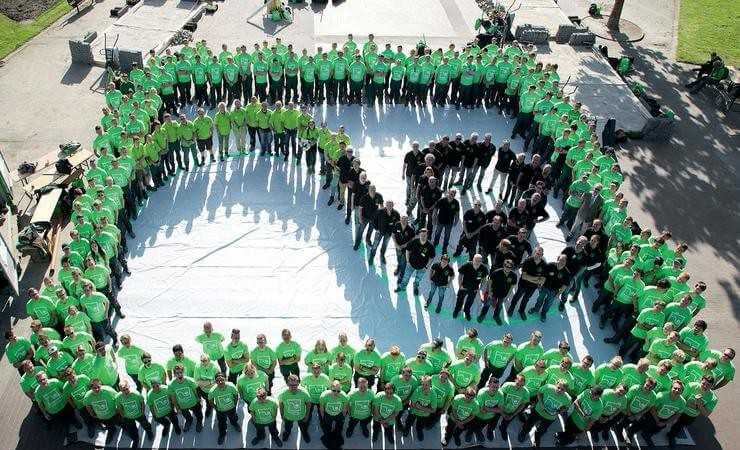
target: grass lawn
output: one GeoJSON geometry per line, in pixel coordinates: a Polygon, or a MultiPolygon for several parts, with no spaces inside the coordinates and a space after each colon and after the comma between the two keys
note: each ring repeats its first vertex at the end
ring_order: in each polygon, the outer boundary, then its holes
{"type": "Polygon", "coordinates": [[[38,34],[72,9],[66,0],[62,0],[53,7],[41,15],[31,22],[21,24],[10,19],[4,15],[0,14],[0,59],[2,59],[38,34]]]}
{"type": "Polygon", "coordinates": [[[708,59],[711,51],[716,51],[723,59],[727,65],[738,66],[740,62],[740,15],[737,5],[733,8],[728,0],[681,0],[678,33],[678,45],[677,56],[679,60],[694,63],[703,63],[708,59]]]}

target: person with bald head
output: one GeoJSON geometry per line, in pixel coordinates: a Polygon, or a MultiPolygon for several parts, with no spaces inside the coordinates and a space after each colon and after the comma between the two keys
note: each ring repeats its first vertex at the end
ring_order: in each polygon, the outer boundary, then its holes
{"type": "Polygon", "coordinates": [[[479,254],[475,254],[471,260],[458,268],[458,290],[456,304],[453,314],[453,318],[456,318],[462,310],[467,321],[471,321],[471,308],[474,301],[478,295],[482,283],[486,278],[489,271],[488,267],[483,262],[483,257],[479,254]]]}
{"type": "Polygon", "coordinates": [[[541,322],[545,322],[547,314],[554,300],[566,289],[570,282],[572,275],[567,266],[567,256],[563,254],[559,254],[556,262],[546,264],[544,274],[545,278],[545,282],[540,288],[538,297],[534,307],[530,308],[528,314],[539,313],[541,322]]]}
{"type": "Polygon", "coordinates": [[[527,258],[522,265],[520,278],[516,293],[514,294],[507,312],[510,318],[513,314],[518,304],[520,317],[526,321],[526,315],[525,311],[527,303],[536,290],[544,285],[546,279],[545,274],[546,262],[544,258],[544,251],[542,247],[537,246],[534,251],[533,255],[527,258]]]}

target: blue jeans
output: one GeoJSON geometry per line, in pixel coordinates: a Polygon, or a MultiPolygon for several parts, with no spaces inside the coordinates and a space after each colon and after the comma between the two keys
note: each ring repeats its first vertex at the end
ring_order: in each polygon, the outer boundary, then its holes
{"type": "Polygon", "coordinates": [[[449,245],[451,231],[454,225],[452,224],[438,224],[438,225],[435,231],[434,236],[433,242],[435,246],[438,244],[443,231],[444,231],[443,242],[443,253],[445,253],[449,245]]]}
{"type": "Polygon", "coordinates": [[[271,129],[258,129],[258,135],[261,149],[262,153],[268,152],[272,152],[272,143],[273,137],[271,129]]]}
{"type": "Polygon", "coordinates": [[[381,258],[384,262],[385,257],[385,253],[389,242],[391,237],[391,233],[381,233],[378,231],[374,235],[369,258],[371,260],[373,259],[377,251],[379,245],[381,245],[380,252],[381,258]],[[382,245],[380,244],[382,240],[382,245]]]}
{"type": "Polygon", "coordinates": [[[416,269],[411,266],[410,270],[406,271],[405,272],[402,279],[400,279],[399,285],[402,289],[406,288],[409,282],[412,277],[415,278],[413,284],[415,288],[418,288],[421,281],[426,271],[425,267],[421,269],[416,269]]]}
{"type": "Polygon", "coordinates": [[[397,272],[398,280],[399,285],[403,278],[406,270],[407,264],[407,260],[405,250],[401,250],[397,248],[396,250],[397,258],[397,262],[398,268],[397,266],[398,274],[397,272]]]}
{"type": "MultiPolygon", "coordinates": [[[[358,248],[360,244],[362,239],[362,235],[367,227],[367,233],[365,239],[369,247],[371,240],[373,226],[369,220],[364,220],[360,219],[356,221],[355,236],[355,240],[354,244],[355,248],[358,248]]],[[[357,217],[357,215],[354,216],[357,217]]]]}
{"type": "Polygon", "coordinates": [[[539,311],[541,319],[544,321],[549,310],[549,309],[557,296],[557,292],[551,289],[542,287],[540,288],[538,297],[534,306],[529,312],[537,312],[539,311]]]}
{"type": "Polygon", "coordinates": [[[438,286],[433,283],[432,282],[430,291],[427,297],[427,307],[433,300],[434,294],[437,293],[438,295],[438,299],[436,309],[437,312],[440,312],[446,293],[448,286],[438,286]]]}

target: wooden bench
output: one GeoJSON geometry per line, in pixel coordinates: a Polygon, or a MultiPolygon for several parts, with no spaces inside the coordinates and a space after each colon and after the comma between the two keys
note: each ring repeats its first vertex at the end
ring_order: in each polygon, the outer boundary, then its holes
{"type": "Polygon", "coordinates": [[[65,186],[81,175],[83,171],[83,167],[93,155],[92,151],[85,149],[81,149],[67,159],[72,166],[72,170],[70,174],[61,174],[57,172],[55,164],[56,160],[40,171],[36,172],[39,176],[30,181],[26,180],[23,191],[24,195],[33,201],[36,191],[52,184],[65,186]]]}
{"type": "Polygon", "coordinates": [[[55,188],[50,191],[40,196],[30,221],[31,224],[38,224],[43,226],[47,229],[51,229],[51,224],[53,219],[60,199],[63,192],[63,188],[55,188]]]}
{"type": "MultiPolygon", "coordinates": [[[[76,8],[76,12],[79,13],[80,11],[80,7],[83,3],[86,0],[67,0],[67,2],[71,7],[75,7],[76,8]]],[[[93,5],[95,2],[95,0],[90,0],[90,5],[93,5]]]]}

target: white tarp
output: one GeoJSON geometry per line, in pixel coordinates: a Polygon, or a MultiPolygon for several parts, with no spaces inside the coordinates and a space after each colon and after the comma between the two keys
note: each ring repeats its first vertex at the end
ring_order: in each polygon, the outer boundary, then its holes
{"type": "MultiPolygon", "coordinates": [[[[127,318],[114,324],[119,334],[130,333],[135,344],[151,353],[160,364],[170,358],[172,344],[182,343],[187,355],[197,361],[201,351],[195,340],[206,320],[228,339],[231,328],[240,328],[242,339],[253,349],[256,334],[265,333],[272,348],[279,343],[281,328],[290,328],[305,352],[312,349],[316,339],[325,339],[330,348],[336,345],[338,332],[347,332],[351,344],[359,348],[366,337],[375,337],[381,353],[396,343],[408,357],[433,337],[446,337],[449,352],[468,326],[477,326],[485,343],[507,332],[514,333],[516,343],[526,340],[533,329],[543,330],[545,348],[555,347],[561,338],[570,341],[575,359],[591,353],[599,364],[614,355],[615,348],[602,342],[605,333],[597,328],[582,298],[561,315],[555,312],[544,325],[536,317],[499,327],[489,319],[483,324],[451,319],[455,294],[448,292],[441,316],[423,310],[423,297],[428,291],[428,280],[422,284],[422,297],[395,294],[395,250],[389,245],[386,266],[367,267],[364,244],[356,253],[352,248],[351,227],[344,225],[344,213],[326,205],[329,191],[321,191],[319,177],[307,177],[305,167],[253,155],[212,164],[180,174],[152,196],[135,224],[137,238],[129,241],[131,274],[118,297],[127,318]]],[[[402,158],[414,139],[423,144],[444,134],[490,132],[497,146],[509,134],[513,123],[494,113],[442,111],[416,113],[393,107],[380,117],[355,107],[317,111],[333,130],[343,123],[370,179],[385,198],[394,200],[400,212],[404,207],[405,184],[401,179],[402,158]]],[[[564,246],[563,233],[555,227],[556,211],[548,207],[552,219],[537,226],[531,240],[544,246],[546,260],[553,260],[564,246]]],[[[216,447],[216,432],[207,427],[200,435],[173,436],[168,443],[155,440],[156,445],[175,447],[216,447]]],[[[241,447],[253,437],[254,429],[245,426],[241,437],[230,431],[226,443],[227,448],[241,447]]],[[[431,432],[423,443],[398,438],[398,447],[439,447],[439,435],[431,432]]],[[[487,210],[494,199],[476,190],[461,199],[464,210],[470,208],[473,198],[481,198],[487,210]]],[[[319,427],[314,419],[312,444],[298,443],[299,448],[321,448],[319,427]]],[[[346,448],[366,448],[371,444],[359,434],[347,442],[346,448]]],[[[294,447],[298,441],[295,432],[286,447],[294,447]]],[[[513,423],[509,433],[515,437],[519,426],[513,423]]],[[[459,231],[454,229],[452,245],[456,244],[459,231]]],[[[120,445],[129,446],[129,439],[122,436],[120,445]]],[[[514,141],[513,148],[521,149],[521,139],[514,141]]],[[[276,378],[277,392],[284,384],[276,378]]],[[[587,289],[586,296],[593,297],[593,289],[587,289]]],[[[493,446],[504,446],[499,439],[493,446]]]]}

